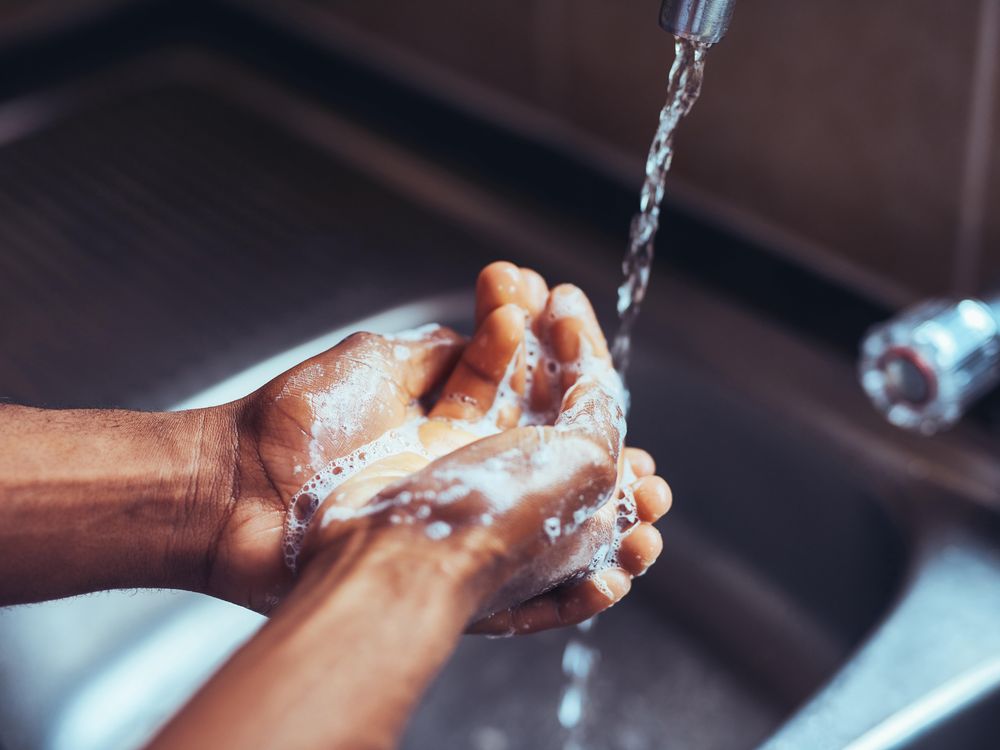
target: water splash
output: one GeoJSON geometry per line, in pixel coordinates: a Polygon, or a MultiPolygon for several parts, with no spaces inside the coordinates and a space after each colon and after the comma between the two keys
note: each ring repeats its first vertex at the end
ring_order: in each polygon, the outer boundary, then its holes
{"type": "Polygon", "coordinates": [[[634,217],[631,225],[628,250],[623,263],[624,282],[618,289],[618,309],[620,325],[612,343],[612,353],[617,369],[623,380],[630,361],[632,332],[647,290],[666,179],[674,154],[673,138],[679,123],[690,111],[700,94],[704,72],[705,56],[710,44],[678,38],[675,43],[675,57],[669,74],[666,103],[660,113],[658,126],[647,157],[645,176],[640,195],[640,210],[634,217]]]}

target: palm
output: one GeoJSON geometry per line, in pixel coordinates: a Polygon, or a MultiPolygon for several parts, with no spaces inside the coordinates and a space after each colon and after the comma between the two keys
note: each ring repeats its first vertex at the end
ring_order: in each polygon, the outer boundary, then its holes
{"type": "Polygon", "coordinates": [[[292,497],[311,475],[332,461],[351,452],[401,423],[419,408],[418,399],[445,374],[457,356],[461,339],[443,329],[436,329],[427,340],[441,343],[439,347],[418,349],[416,344],[394,343],[385,338],[369,334],[355,334],[333,349],[301,364],[268,384],[260,397],[265,405],[260,416],[257,441],[264,469],[284,499],[292,497]],[[407,351],[407,358],[396,357],[397,346],[407,351]]]}
{"type": "Polygon", "coordinates": [[[461,350],[461,338],[446,329],[435,329],[420,341],[393,343],[372,334],[355,334],[338,346],[299,365],[275,379],[247,398],[238,430],[241,436],[241,467],[237,500],[220,536],[212,586],[223,597],[260,611],[268,611],[288,589],[293,579],[282,560],[281,545],[290,500],[309,477],[333,459],[347,454],[398,424],[420,406],[416,402],[450,370],[461,350]],[[413,356],[400,357],[399,345],[413,356]]]}

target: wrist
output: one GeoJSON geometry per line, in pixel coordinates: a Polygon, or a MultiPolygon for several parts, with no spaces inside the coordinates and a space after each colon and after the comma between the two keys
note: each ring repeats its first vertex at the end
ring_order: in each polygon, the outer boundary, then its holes
{"type": "Polygon", "coordinates": [[[206,593],[217,552],[219,534],[230,514],[238,492],[238,439],[236,429],[237,409],[234,403],[219,406],[178,413],[187,426],[179,440],[189,446],[189,463],[184,472],[182,483],[175,493],[176,513],[174,542],[165,551],[164,568],[178,578],[176,587],[206,593]]]}
{"type": "Polygon", "coordinates": [[[389,586],[418,594],[417,599],[439,598],[450,603],[454,614],[464,624],[480,606],[482,598],[490,593],[487,585],[496,562],[461,532],[446,539],[433,539],[427,534],[423,523],[393,525],[374,515],[348,521],[333,535],[328,534],[315,551],[303,558],[301,574],[295,589],[333,592],[357,571],[363,569],[366,576],[377,570],[389,586]]]}
{"type": "Polygon", "coordinates": [[[304,561],[299,580],[261,631],[226,664],[150,746],[156,748],[185,748],[194,746],[257,747],[264,744],[318,747],[397,748],[398,738],[422,691],[452,653],[471,615],[467,584],[471,577],[451,566],[441,567],[441,558],[422,549],[422,542],[411,534],[380,529],[370,524],[356,524],[304,561]]]}
{"type": "Polygon", "coordinates": [[[263,612],[267,612],[292,584],[291,576],[282,559],[281,546],[287,500],[277,489],[262,461],[257,429],[257,401],[253,396],[206,410],[199,436],[199,462],[194,469],[191,495],[186,503],[190,533],[200,551],[198,575],[190,588],[263,612]]]}

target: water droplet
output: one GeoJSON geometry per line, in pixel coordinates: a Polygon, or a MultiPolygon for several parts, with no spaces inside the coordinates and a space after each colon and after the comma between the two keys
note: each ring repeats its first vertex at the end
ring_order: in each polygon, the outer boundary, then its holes
{"type": "Polygon", "coordinates": [[[452,527],[448,523],[441,521],[435,521],[427,526],[425,530],[426,535],[430,538],[436,540],[444,539],[450,535],[452,531],[452,527]]]}

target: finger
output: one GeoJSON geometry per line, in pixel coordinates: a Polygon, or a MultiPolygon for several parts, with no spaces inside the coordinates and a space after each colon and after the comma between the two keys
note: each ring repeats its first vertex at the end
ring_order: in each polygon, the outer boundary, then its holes
{"type": "Polygon", "coordinates": [[[515,607],[492,615],[474,624],[467,631],[471,633],[497,635],[527,634],[580,623],[607,609],[622,599],[631,588],[631,576],[624,569],[610,568],[578,581],[566,584],[515,607]]]}
{"type": "Polygon", "coordinates": [[[364,468],[338,486],[324,502],[344,508],[359,508],[363,506],[389,485],[406,478],[427,465],[428,459],[413,452],[403,452],[374,462],[364,468]]]}
{"type": "MultiPolygon", "coordinates": [[[[525,324],[523,309],[514,304],[506,304],[490,313],[480,326],[445,385],[442,396],[431,412],[431,416],[476,421],[485,417],[493,405],[508,373],[512,360],[519,355],[524,338],[525,324]]],[[[510,386],[516,392],[523,392],[524,376],[523,363],[512,374],[510,386]]],[[[509,426],[510,420],[516,423],[519,412],[518,406],[513,404],[498,420],[499,426],[509,426]]]]}
{"type": "Polygon", "coordinates": [[[419,336],[404,334],[384,337],[391,348],[390,354],[397,371],[397,381],[411,398],[420,398],[435,389],[453,369],[463,350],[465,339],[453,330],[439,326],[433,326],[422,330],[418,328],[419,336]]]}
{"type": "Polygon", "coordinates": [[[594,357],[610,370],[611,362],[606,342],[590,303],[579,287],[563,284],[552,289],[538,324],[538,335],[549,354],[548,358],[536,368],[531,395],[533,409],[543,412],[558,405],[564,394],[582,374],[578,365],[585,354],[594,357]]]}
{"type": "Polygon", "coordinates": [[[536,292],[534,288],[536,281],[525,276],[517,266],[507,261],[497,261],[486,266],[479,274],[476,285],[476,303],[475,320],[477,328],[496,309],[509,304],[516,305],[529,314],[535,305],[536,292]]]}
{"type": "Polygon", "coordinates": [[[637,514],[642,521],[651,523],[656,521],[668,512],[672,504],[672,493],[667,482],[660,477],[655,475],[642,478],[633,485],[633,493],[635,500],[637,514]]]}
{"type": "Polygon", "coordinates": [[[590,302],[584,293],[577,286],[562,283],[551,291],[543,318],[548,328],[548,340],[558,360],[563,363],[577,362],[585,352],[580,347],[585,344],[593,356],[610,364],[610,357],[606,341],[590,302]]]}
{"type": "Polygon", "coordinates": [[[642,575],[655,561],[662,551],[663,545],[662,538],[658,530],[649,523],[642,523],[633,528],[624,538],[617,553],[617,559],[620,565],[632,576],[642,575]]]}
{"type": "Polygon", "coordinates": [[[525,297],[525,306],[533,322],[543,312],[549,295],[549,288],[543,277],[534,270],[523,267],[519,269],[523,285],[525,297]]]}
{"type": "Polygon", "coordinates": [[[618,466],[619,454],[626,430],[624,408],[619,397],[608,388],[592,379],[578,381],[565,395],[560,413],[555,426],[579,431],[586,434],[597,443],[607,447],[610,459],[618,466]]]}
{"type": "Polygon", "coordinates": [[[656,466],[653,457],[645,450],[633,447],[627,447],[625,450],[625,459],[629,464],[634,474],[637,478],[642,478],[654,474],[656,466]]]}

